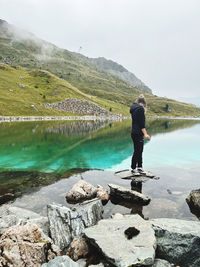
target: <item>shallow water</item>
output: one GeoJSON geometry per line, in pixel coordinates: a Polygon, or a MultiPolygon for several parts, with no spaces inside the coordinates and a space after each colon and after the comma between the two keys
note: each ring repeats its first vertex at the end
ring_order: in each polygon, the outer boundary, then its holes
{"type": "MultiPolygon", "coordinates": [[[[106,187],[108,183],[116,183],[130,188],[130,182],[120,179],[113,175],[114,171],[129,168],[133,148],[130,136],[130,129],[131,121],[113,123],[107,122],[65,122],[30,122],[4,123],[0,124],[0,172],[9,172],[18,171],[9,179],[5,175],[0,175],[0,184],[5,191],[12,192],[12,187],[16,189],[20,187],[23,194],[15,200],[14,205],[27,208],[44,213],[47,204],[53,201],[65,204],[65,194],[73,184],[81,178],[86,180],[95,185],[100,184],[106,187]],[[68,170],[81,168],[94,169],[101,169],[107,171],[88,171],[65,179],[68,170]],[[52,173],[51,179],[47,176],[42,180],[32,175],[33,171],[52,173]],[[19,171],[27,171],[32,176],[19,176],[19,171]],[[52,179],[53,172],[58,174],[57,179],[52,179]],[[64,173],[63,177],[59,176],[64,173]]],[[[200,121],[158,119],[147,121],[148,132],[152,135],[151,141],[145,143],[144,152],[144,167],[160,177],[159,181],[153,180],[146,182],[143,186],[143,192],[153,199],[150,204],[144,208],[124,203],[116,206],[109,202],[105,207],[105,218],[114,212],[131,213],[140,212],[145,218],[166,217],[171,217],[195,220],[195,216],[190,212],[185,200],[191,190],[200,188],[200,159],[199,155],[200,147],[200,121]]]]}

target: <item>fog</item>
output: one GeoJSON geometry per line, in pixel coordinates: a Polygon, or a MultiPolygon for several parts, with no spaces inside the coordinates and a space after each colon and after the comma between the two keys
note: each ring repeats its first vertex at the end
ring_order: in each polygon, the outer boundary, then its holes
{"type": "Polygon", "coordinates": [[[0,18],[5,20],[23,29],[33,33],[38,37],[74,52],[78,52],[82,46],[80,53],[90,57],[97,57],[102,56],[108,59],[112,59],[125,67],[132,72],[152,89],[154,94],[177,99],[181,97],[187,98],[200,97],[200,92],[199,88],[200,80],[199,70],[200,66],[200,34],[199,30],[200,20],[200,4],[199,0],[94,0],[59,0],[55,1],[51,0],[0,0],[0,18]]]}

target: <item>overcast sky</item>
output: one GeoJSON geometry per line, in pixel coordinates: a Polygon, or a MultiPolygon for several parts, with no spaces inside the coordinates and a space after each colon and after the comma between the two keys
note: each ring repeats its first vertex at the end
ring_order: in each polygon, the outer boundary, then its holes
{"type": "Polygon", "coordinates": [[[79,46],[83,47],[81,53],[90,57],[98,57],[102,56],[108,59],[112,59],[125,67],[132,72],[152,89],[154,94],[173,98],[186,97],[200,97],[200,0],[0,0],[0,18],[8,21],[8,22],[33,33],[39,37],[71,51],[79,52],[79,46]]]}

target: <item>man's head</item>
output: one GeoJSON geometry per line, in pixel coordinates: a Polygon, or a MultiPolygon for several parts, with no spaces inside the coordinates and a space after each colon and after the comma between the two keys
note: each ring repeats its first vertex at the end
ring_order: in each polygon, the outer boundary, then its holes
{"type": "Polygon", "coordinates": [[[138,102],[138,104],[143,106],[145,109],[147,105],[146,102],[145,98],[143,94],[141,94],[136,101],[137,104],[138,102]]]}

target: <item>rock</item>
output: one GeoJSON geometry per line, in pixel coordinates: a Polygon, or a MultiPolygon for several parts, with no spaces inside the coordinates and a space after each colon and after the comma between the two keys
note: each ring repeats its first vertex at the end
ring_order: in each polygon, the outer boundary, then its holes
{"type": "Polygon", "coordinates": [[[54,245],[49,237],[48,237],[34,224],[28,224],[24,226],[13,226],[6,231],[0,238],[0,266],[9,266],[7,267],[16,266],[22,266],[39,267],[43,263],[54,258],[56,256],[61,254],[59,248],[54,245]]]}
{"type": "Polygon", "coordinates": [[[152,267],[171,267],[172,266],[168,261],[160,259],[155,259],[154,263],[152,267]]]}
{"type": "Polygon", "coordinates": [[[200,266],[200,251],[199,247],[200,241],[200,226],[199,222],[193,221],[188,221],[176,219],[170,219],[165,218],[161,219],[155,219],[151,220],[152,225],[156,235],[157,241],[157,249],[156,254],[159,258],[164,259],[174,264],[179,265],[182,267],[195,267],[200,266]]]}
{"type": "Polygon", "coordinates": [[[111,184],[107,185],[110,187],[110,193],[111,197],[114,197],[118,199],[122,199],[126,201],[132,202],[136,202],[141,204],[144,205],[148,205],[150,202],[150,198],[136,191],[125,188],[117,185],[111,184]]]}
{"type": "Polygon", "coordinates": [[[88,246],[85,239],[83,238],[76,238],[78,237],[74,238],[69,247],[67,250],[67,254],[72,260],[77,261],[78,259],[86,257],[86,256],[88,253],[88,246]]]}
{"type": "Polygon", "coordinates": [[[77,205],[70,209],[70,208],[57,204],[47,205],[47,212],[50,225],[50,233],[53,240],[55,244],[59,246],[62,250],[68,247],[74,237],[80,237],[82,234],[85,228],[96,224],[102,218],[103,208],[101,200],[97,199],[93,199],[77,205]]]}
{"type": "Polygon", "coordinates": [[[87,200],[91,199],[96,197],[97,192],[97,188],[96,188],[92,185],[83,180],[79,180],[70,190],[66,195],[66,198],[67,202],[72,203],[76,203],[87,200]]]}
{"type": "Polygon", "coordinates": [[[0,218],[0,235],[2,235],[4,231],[8,229],[10,227],[16,225],[24,225],[28,223],[32,223],[36,224],[39,228],[41,228],[43,232],[47,235],[49,234],[49,223],[47,217],[41,216],[38,214],[32,211],[25,209],[24,209],[17,207],[12,206],[3,210],[1,215],[0,218]]]}
{"type": "Polygon", "coordinates": [[[107,203],[109,199],[109,195],[107,190],[105,189],[100,185],[98,185],[97,188],[97,192],[96,197],[100,199],[101,199],[103,204],[105,203],[105,204],[107,203]]]}
{"type": "Polygon", "coordinates": [[[200,219],[200,189],[196,190],[192,190],[189,195],[186,199],[186,201],[189,207],[191,212],[194,214],[200,219]]]}
{"type": "Polygon", "coordinates": [[[11,193],[7,193],[5,194],[0,196],[0,205],[1,205],[9,201],[14,200],[15,196],[15,195],[11,193]]]}
{"type": "Polygon", "coordinates": [[[91,246],[95,247],[98,251],[109,264],[113,264],[115,266],[121,266],[125,267],[132,266],[144,266],[153,265],[154,261],[156,244],[156,239],[152,228],[149,222],[144,220],[138,215],[124,215],[123,218],[113,219],[108,219],[100,220],[97,225],[88,228],[84,230],[85,236],[91,246]],[[140,232],[138,235],[129,240],[125,237],[124,232],[128,227],[133,227],[137,228],[140,232]]]}
{"type": "Polygon", "coordinates": [[[80,265],[72,260],[67,256],[59,256],[55,258],[47,263],[41,265],[41,267],[80,267],[80,265]]]}

